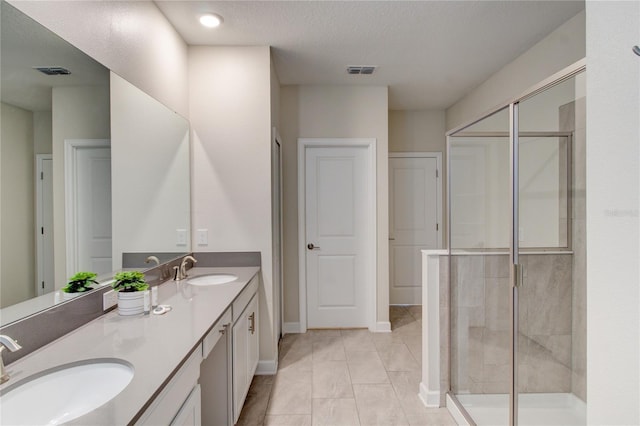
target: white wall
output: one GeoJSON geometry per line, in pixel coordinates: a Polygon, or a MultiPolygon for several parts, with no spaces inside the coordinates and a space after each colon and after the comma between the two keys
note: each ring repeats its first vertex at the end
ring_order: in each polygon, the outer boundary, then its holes
{"type": "Polygon", "coordinates": [[[514,97],[518,96],[530,87],[557,72],[585,57],[585,13],[581,12],[558,28],[519,57],[494,74],[478,87],[446,110],[446,128],[451,129],[477,118],[486,111],[514,97]]]}
{"type": "Polygon", "coordinates": [[[111,118],[112,214],[112,236],[113,270],[122,268],[122,252],[187,252],[190,247],[190,170],[189,125],[188,121],[119,76],[111,72],[111,118]],[[177,229],[184,230],[187,238],[184,244],[177,244],[177,229]]]}
{"type": "Polygon", "coordinates": [[[640,205],[640,58],[632,53],[631,47],[640,43],[640,2],[627,2],[587,1],[587,195],[587,423],[595,425],[640,425],[640,350],[640,281],[639,277],[640,239],[639,209],[640,205]]]}
{"type": "Polygon", "coordinates": [[[9,0],[11,4],[107,67],[182,115],[188,116],[187,85],[187,45],[152,1],[29,1],[9,0]]]}
{"type": "Polygon", "coordinates": [[[65,215],[65,186],[64,143],[65,139],[110,139],[109,86],[83,87],[60,87],[52,89],[52,113],[53,179],[54,252],[55,288],[59,289],[66,284],[68,277],[66,269],[66,238],[65,215]]]}
{"type": "Polygon", "coordinates": [[[193,230],[208,229],[208,245],[194,245],[193,251],[261,251],[263,285],[260,290],[260,358],[262,362],[275,362],[276,348],[272,324],[274,320],[273,303],[271,209],[271,61],[269,47],[205,47],[191,46],[189,50],[189,100],[193,147],[192,162],[192,204],[193,230]]]}
{"type": "Polygon", "coordinates": [[[378,323],[388,323],[389,317],[388,202],[388,87],[348,86],[283,86],[281,93],[281,132],[284,142],[283,150],[284,206],[284,292],[285,323],[299,323],[298,239],[297,224],[298,220],[297,143],[298,138],[376,138],[377,152],[377,317],[378,323]]]}
{"type": "Polygon", "coordinates": [[[33,113],[5,103],[0,103],[0,120],[1,124],[0,147],[0,209],[0,233],[1,237],[0,258],[1,271],[0,280],[0,306],[5,307],[35,296],[35,282],[34,179],[33,113]]]}

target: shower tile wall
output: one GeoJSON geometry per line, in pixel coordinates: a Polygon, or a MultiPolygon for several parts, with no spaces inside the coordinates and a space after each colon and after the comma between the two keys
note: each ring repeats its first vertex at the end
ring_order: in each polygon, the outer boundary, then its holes
{"type": "MultiPolygon", "coordinates": [[[[451,305],[452,309],[451,370],[452,389],[457,393],[508,393],[510,386],[510,312],[509,261],[508,255],[472,255],[468,256],[453,256],[451,266],[451,305]]],[[[525,272],[525,283],[521,289],[519,386],[520,392],[571,392],[572,334],[572,255],[522,255],[521,259],[525,272]]]]}

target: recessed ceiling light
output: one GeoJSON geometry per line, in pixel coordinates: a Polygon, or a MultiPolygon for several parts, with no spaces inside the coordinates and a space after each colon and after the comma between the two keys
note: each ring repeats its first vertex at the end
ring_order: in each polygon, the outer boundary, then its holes
{"type": "Polygon", "coordinates": [[[216,14],[204,14],[199,19],[201,24],[206,27],[210,28],[214,28],[220,26],[223,21],[222,17],[216,14]]]}

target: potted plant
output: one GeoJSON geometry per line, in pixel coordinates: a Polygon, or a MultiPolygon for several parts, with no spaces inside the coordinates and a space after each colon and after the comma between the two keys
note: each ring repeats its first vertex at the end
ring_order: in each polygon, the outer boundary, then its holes
{"type": "Polygon", "coordinates": [[[143,312],[144,304],[144,293],[149,287],[145,280],[144,274],[138,271],[117,272],[114,277],[113,289],[118,292],[118,314],[127,316],[139,314],[143,312]]]}
{"type": "Polygon", "coordinates": [[[91,272],[78,272],[70,278],[66,286],[61,289],[64,299],[70,299],[74,297],[78,296],[88,291],[93,289],[92,285],[99,283],[95,279],[98,274],[91,272]]]}

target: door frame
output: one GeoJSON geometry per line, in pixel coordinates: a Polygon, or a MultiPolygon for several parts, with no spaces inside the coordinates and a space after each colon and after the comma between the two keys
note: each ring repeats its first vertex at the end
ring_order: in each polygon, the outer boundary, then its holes
{"type": "Polygon", "coordinates": [[[298,138],[298,250],[299,272],[299,323],[300,333],[305,333],[307,329],[306,235],[306,152],[308,148],[366,148],[368,160],[367,168],[370,196],[369,234],[371,245],[368,255],[369,274],[371,287],[368,291],[370,295],[366,306],[369,328],[372,332],[376,330],[377,282],[376,256],[377,252],[377,171],[376,154],[377,142],[375,138],[298,138]]]}
{"type": "Polygon", "coordinates": [[[442,156],[443,156],[442,152],[424,151],[426,152],[389,152],[389,158],[436,158],[437,176],[437,193],[436,197],[437,205],[437,216],[436,220],[438,225],[437,234],[437,249],[442,249],[443,233],[443,200],[442,195],[443,185],[442,156]]]}
{"type": "Polygon", "coordinates": [[[274,299],[274,306],[275,310],[274,321],[276,340],[276,350],[278,350],[278,343],[283,334],[284,326],[284,304],[283,271],[284,262],[283,261],[284,232],[283,209],[283,174],[282,139],[276,127],[272,127],[272,166],[275,165],[275,160],[277,160],[277,165],[279,170],[278,174],[279,180],[276,181],[272,168],[272,227],[276,224],[276,208],[279,209],[279,220],[278,222],[279,232],[276,236],[272,229],[273,237],[279,239],[278,262],[273,262],[278,268],[278,282],[273,283],[276,293],[274,299]],[[275,187],[277,186],[279,193],[279,198],[275,199],[275,187]],[[278,153],[277,159],[273,157],[276,152],[278,153]]]}
{"type": "Polygon", "coordinates": [[[110,139],[65,139],[64,144],[64,151],[65,215],[66,257],[66,276],[70,276],[78,271],[77,262],[77,249],[78,245],[77,236],[77,215],[78,201],[76,196],[77,192],[77,178],[78,170],[77,157],[76,153],[81,150],[111,148],[110,139]]]}
{"type": "MultiPolygon", "coordinates": [[[[42,236],[41,228],[44,226],[43,208],[43,202],[44,188],[43,181],[41,177],[43,172],[43,162],[47,160],[52,161],[54,156],[51,154],[35,154],[36,168],[36,174],[35,178],[36,186],[36,221],[34,230],[36,238],[36,255],[37,275],[35,284],[35,294],[40,295],[45,294],[41,284],[44,279],[44,252],[45,248],[42,236]]],[[[53,234],[53,229],[47,231],[53,234]]],[[[49,213],[53,216],[53,210],[49,213]]]]}

